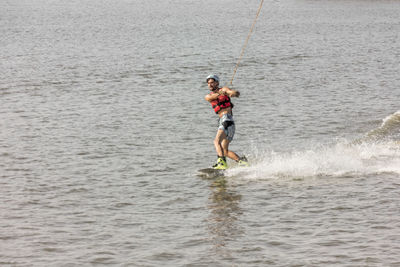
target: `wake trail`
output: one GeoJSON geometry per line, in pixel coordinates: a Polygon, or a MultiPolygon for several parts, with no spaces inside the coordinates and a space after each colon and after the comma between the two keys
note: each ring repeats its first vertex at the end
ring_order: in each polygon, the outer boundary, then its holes
{"type": "Polygon", "coordinates": [[[239,177],[243,179],[275,179],[284,177],[291,178],[297,178],[325,176],[332,177],[356,177],[374,174],[389,173],[400,175],[400,110],[384,119],[381,126],[367,133],[365,137],[352,142],[344,140],[339,141],[332,145],[319,145],[307,150],[287,152],[288,153],[277,153],[273,151],[268,151],[254,159],[251,166],[247,168],[233,168],[227,172],[227,176],[232,176],[239,177]]]}

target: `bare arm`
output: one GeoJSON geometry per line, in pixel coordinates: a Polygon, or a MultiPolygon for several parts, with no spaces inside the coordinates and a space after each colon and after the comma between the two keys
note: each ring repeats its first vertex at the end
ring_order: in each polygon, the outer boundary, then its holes
{"type": "Polygon", "coordinates": [[[209,102],[216,100],[220,94],[218,93],[209,93],[211,94],[207,94],[205,97],[205,100],[209,102]]]}
{"type": "Polygon", "coordinates": [[[229,96],[230,97],[238,97],[240,96],[240,92],[236,90],[233,90],[227,87],[224,87],[219,90],[220,94],[225,94],[229,96]]]}
{"type": "Polygon", "coordinates": [[[205,96],[205,100],[209,102],[216,100],[220,95],[227,95],[230,97],[238,97],[240,96],[240,92],[236,90],[233,90],[227,87],[222,87],[217,91],[209,94],[205,96]]]}

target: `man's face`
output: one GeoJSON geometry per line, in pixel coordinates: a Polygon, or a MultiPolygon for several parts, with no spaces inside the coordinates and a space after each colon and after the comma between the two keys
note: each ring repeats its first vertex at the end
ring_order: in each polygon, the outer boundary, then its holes
{"type": "Polygon", "coordinates": [[[206,82],[208,83],[208,88],[209,86],[210,91],[213,91],[217,89],[219,84],[219,83],[214,80],[215,79],[210,79],[206,82]]]}

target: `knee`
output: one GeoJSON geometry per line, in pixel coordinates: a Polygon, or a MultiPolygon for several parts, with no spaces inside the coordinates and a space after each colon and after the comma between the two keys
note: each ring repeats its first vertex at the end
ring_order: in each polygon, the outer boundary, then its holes
{"type": "Polygon", "coordinates": [[[220,142],[219,139],[215,138],[217,139],[214,139],[214,145],[216,146],[220,146],[220,142]]]}

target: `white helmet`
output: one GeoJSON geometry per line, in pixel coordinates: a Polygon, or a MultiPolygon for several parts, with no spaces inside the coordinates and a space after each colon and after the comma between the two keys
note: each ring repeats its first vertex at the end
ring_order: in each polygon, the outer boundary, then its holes
{"type": "Polygon", "coordinates": [[[215,81],[219,83],[219,81],[220,81],[218,76],[214,74],[210,74],[206,79],[206,81],[207,83],[209,79],[213,79],[215,81]]]}

